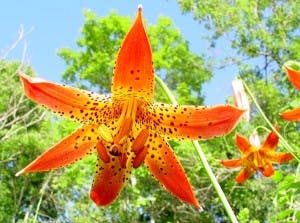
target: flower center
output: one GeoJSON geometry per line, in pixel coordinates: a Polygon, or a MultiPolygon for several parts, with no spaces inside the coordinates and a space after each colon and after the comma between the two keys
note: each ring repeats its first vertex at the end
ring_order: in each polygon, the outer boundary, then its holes
{"type": "Polygon", "coordinates": [[[131,151],[135,154],[133,161],[133,167],[136,168],[140,166],[143,162],[147,153],[147,148],[144,146],[149,136],[149,130],[145,129],[141,130],[134,140],[132,137],[131,130],[136,118],[136,114],[138,106],[140,105],[138,100],[133,98],[127,99],[122,106],[121,113],[115,125],[117,128],[113,130],[109,128],[103,124],[99,126],[98,130],[102,139],[98,142],[96,146],[99,158],[106,163],[110,161],[109,153],[112,156],[118,157],[121,165],[125,169],[126,165],[129,153],[128,153],[127,149],[131,147],[131,151]],[[102,142],[105,141],[107,146],[105,147],[102,142]]]}
{"type": "Polygon", "coordinates": [[[261,155],[259,150],[257,150],[252,152],[248,155],[247,160],[247,164],[248,162],[247,166],[251,167],[253,171],[256,171],[263,167],[265,164],[265,162],[261,155]]]}
{"type": "Polygon", "coordinates": [[[129,142],[128,138],[130,134],[134,120],[135,120],[138,103],[137,99],[132,98],[128,98],[130,99],[124,101],[119,119],[114,125],[118,128],[112,129],[103,124],[99,126],[98,130],[100,134],[102,140],[97,143],[96,148],[100,159],[104,162],[109,162],[110,160],[108,153],[112,156],[119,157],[120,161],[122,167],[125,167],[127,159],[126,148],[128,148],[128,144],[129,142]],[[109,147],[105,147],[104,145],[105,144],[109,147]]]}

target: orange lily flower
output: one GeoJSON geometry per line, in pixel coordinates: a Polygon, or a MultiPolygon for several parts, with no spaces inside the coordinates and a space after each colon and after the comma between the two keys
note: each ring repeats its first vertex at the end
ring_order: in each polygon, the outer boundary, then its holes
{"type": "MultiPolygon", "coordinates": [[[[300,71],[293,69],[290,65],[289,67],[289,62],[288,62],[283,65],[283,67],[287,74],[289,79],[292,84],[296,89],[300,90],[300,71]]],[[[300,108],[296,108],[288,111],[286,111],[280,114],[282,118],[288,121],[300,121],[300,108]]]]}
{"type": "MultiPolygon", "coordinates": [[[[238,167],[242,167],[242,169],[239,173],[235,179],[235,182],[242,183],[248,179],[254,172],[260,171],[265,177],[269,177],[274,174],[274,170],[272,164],[277,163],[285,162],[293,159],[293,157],[290,153],[276,152],[274,151],[278,145],[279,139],[275,131],[271,131],[267,137],[263,145],[259,147],[252,145],[248,140],[248,139],[238,134],[237,133],[235,139],[237,147],[244,156],[240,159],[224,160],[221,161],[221,164],[226,167],[234,168],[238,167]]],[[[279,130],[277,125],[274,127],[279,130]]]]}
{"type": "Polygon", "coordinates": [[[91,199],[98,205],[107,205],[115,199],[134,168],[138,168],[144,163],[153,176],[170,192],[179,199],[192,205],[199,209],[201,208],[193,193],[192,189],[183,169],[172,150],[165,139],[205,139],[226,134],[235,126],[244,111],[229,105],[222,105],[213,107],[179,106],[153,103],[154,77],[152,62],[152,54],[149,41],[142,20],[142,8],[140,7],[135,21],[122,43],[114,69],[114,75],[112,81],[112,96],[104,96],[91,92],[49,82],[40,78],[27,76],[21,72],[20,76],[23,83],[25,94],[34,101],[47,107],[63,116],[82,123],[81,127],[46,151],[17,174],[50,170],[68,165],[96,151],[98,158],[93,185],[90,194],[91,199]]]}

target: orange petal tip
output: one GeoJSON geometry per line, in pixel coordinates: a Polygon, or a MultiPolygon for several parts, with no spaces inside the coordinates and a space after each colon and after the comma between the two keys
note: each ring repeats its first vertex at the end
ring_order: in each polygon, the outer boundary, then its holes
{"type": "Polygon", "coordinates": [[[198,200],[194,205],[193,203],[194,207],[198,210],[197,211],[201,212],[204,211],[202,207],[198,202],[198,200]]]}
{"type": "Polygon", "coordinates": [[[97,193],[93,191],[90,192],[90,197],[94,202],[97,206],[103,206],[108,204],[109,202],[108,203],[102,202],[97,193]]]}
{"type": "Polygon", "coordinates": [[[143,8],[141,3],[140,5],[139,3],[138,8],[138,12],[141,13],[143,8]]]}
{"type": "Polygon", "coordinates": [[[300,108],[297,108],[290,110],[280,113],[280,116],[287,121],[299,121],[300,119],[300,108]]]}

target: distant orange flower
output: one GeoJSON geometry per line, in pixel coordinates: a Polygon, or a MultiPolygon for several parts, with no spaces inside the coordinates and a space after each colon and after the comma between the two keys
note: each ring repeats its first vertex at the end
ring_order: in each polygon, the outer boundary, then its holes
{"type": "MultiPolygon", "coordinates": [[[[296,89],[300,90],[300,71],[293,69],[290,65],[291,62],[288,62],[283,65],[283,67],[287,74],[289,79],[292,84],[296,89]]],[[[280,114],[282,118],[288,121],[299,121],[300,119],[300,108],[296,108],[288,111],[286,111],[280,114]]]]}
{"type": "MultiPolygon", "coordinates": [[[[241,183],[248,179],[251,175],[257,171],[260,171],[265,177],[269,177],[274,174],[274,170],[272,164],[275,163],[280,163],[288,161],[293,159],[293,156],[289,153],[275,152],[279,139],[277,135],[274,131],[271,131],[267,138],[262,146],[258,147],[251,145],[248,139],[238,134],[237,133],[235,139],[237,147],[244,156],[241,159],[223,160],[220,163],[226,167],[234,168],[238,167],[242,167],[242,169],[239,173],[235,179],[236,182],[241,183]]],[[[278,130],[277,124],[275,127],[278,130]]]]}
{"type": "Polygon", "coordinates": [[[112,96],[104,96],[91,92],[49,82],[36,77],[30,77],[21,73],[21,79],[23,83],[25,94],[34,101],[47,107],[59,114],[82,123],[81,127],[45,152],[23,169],[17,175],[30,172],[46,171],[68,165],[92,153],[97,152],[98,156],[94,181],[90,194],[91,199],[98,205],[108,205],[115,199],[130,176],[133,169],[145,164],[151,173],[167,190],[180,199],[200,209],[201,208],[193,193],[192,189],[183,169],[169,145],[165,139],[205,139],[226,134],[234,128],[244,111],[229,105],[222,105],[213,107],[181,106],[153,103],[154,77],[152,62],[152,54],[149,41],[143,25],[141,7],[139,7],[137,18],[125,38],[120,48],[114,70],[114,75],[112,81],[112,96]]]}
{"type": "Polygon", "coordinates": [[[243,120],[249,121],[250,119],[250,105],[249,100],[246,94],[242,81],[238,79],[236,79],[232,81],[232,85],[234,101],[236,106],[241,109],[244,109],[245,111],[244,115],[242,117],[243,120]]]}
{"type": "Polygon", "coordinates": [[[287,61],[283,66],[287,74],[289,79],[292,84],[296,89],[300,90],[300,72],[299,70],[295,70],[292,66],[292,65],[299,66],[300,69],[300,64],[296,63],[298,62],[291,61],[287,61]]]}

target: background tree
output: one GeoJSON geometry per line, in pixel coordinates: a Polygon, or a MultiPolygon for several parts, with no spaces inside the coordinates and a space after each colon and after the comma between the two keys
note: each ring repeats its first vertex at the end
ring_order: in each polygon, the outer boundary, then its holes
{"type": "MultiPolygon", "coordinates": [[[[21,67],[20,63],[14,62],[6,62],[2,60],[0,62],[0,121],[0,166],[1,170],[0,179],[0,210],[1,214],[0,219],[1,222],[15,222],[25,217],[27,211],[33,208],[33,205],[37,200],[39,196],[39,187],[43,182],[43,177],[39,174],[32,176],[26,176],[19,178],[15,177],[16,172],[31,159],[41,151],[40,149],[45,146],[40,139],[44,133],[39,131],[41,127],[40,123],[45,117],[46,112],[25,97],[16,72],[21,67]]],[[[49,212],[55,211],[54,205],[50,205],[49,212]]],[[[32,73],[31,69],[26,69],[27,73],[32,73]]],[[[45,200],[45,205],[49,204],[50,200],[45,200]]]]}

